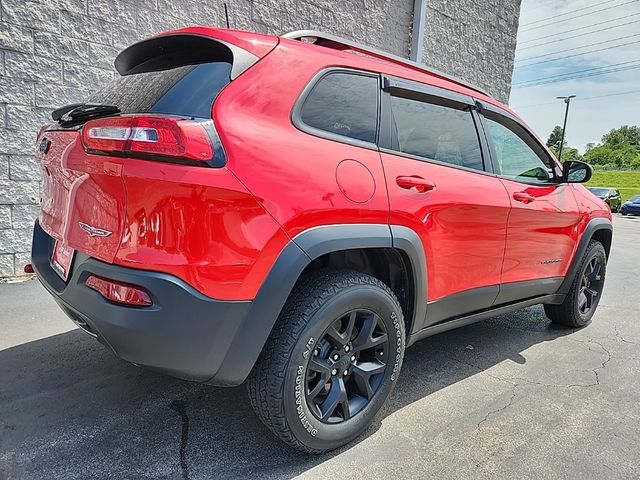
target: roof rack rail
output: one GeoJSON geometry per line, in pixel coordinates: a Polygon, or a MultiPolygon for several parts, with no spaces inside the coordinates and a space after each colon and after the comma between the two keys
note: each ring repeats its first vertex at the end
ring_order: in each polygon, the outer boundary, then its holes
{"type": "Polygon", "coordinates": [[[309,43],[339,50],[351,50],[383,60],[402,65],[427,73],[433,74],[488,96],[491,96],[487,91],[473,84],[424,65],[387,52],[366,46],[334,35],[312,30],[299,30],[280,35],[284,38],[295,40],[310,39],[309,43]]]}

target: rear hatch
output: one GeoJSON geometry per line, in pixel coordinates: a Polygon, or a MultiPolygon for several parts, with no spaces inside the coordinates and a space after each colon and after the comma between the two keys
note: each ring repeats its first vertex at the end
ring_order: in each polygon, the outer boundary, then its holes
{"type": "Polygon", "coordinates": [[[211,119],[212,105],[219,92],[235,78],[275,47],[277,40],[270,36],[249,43],[240,32],[195,27],[165,33],[129,47],[118,56],[115,63],[121,76],[90,97],[85,104],[61,109],[57,122],[42,130],[38,137],[36,157],[43,171],[41,227],[61,244],[112,264],[121,243],[125,241],[126,193],[123,171],[129,156],[154,161],[197,162],[186,155],[164,150],[150,150],[162,135],[162,130],[152,128],[154,122],[167,120],[166,131],[170,134],[175,130],[189,138],[194,127],[208,135],[213,153],[200,164],[206,168],[220,166],[219,145],[211,119]],[[89,147],[87,129],[90,125],[96,141],[89,147]],[[119,135],[132,136],[124,148],[125,140],[119,135]],[[137,142],[137,148],[128,148],[137,142]]]}

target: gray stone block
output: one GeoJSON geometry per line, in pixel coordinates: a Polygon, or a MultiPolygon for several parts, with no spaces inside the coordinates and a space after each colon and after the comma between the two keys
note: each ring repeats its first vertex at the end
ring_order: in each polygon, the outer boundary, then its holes
{"type": "Polygon", "coordinates": [[[30,0],[3,0],[0,6],[2,15],[2,21],[15,25],[46,31],[55,32],[59,29],[59,11],[57,3],[52,1],[38,2],[30,0]]]}
{"type": "Polygon", "coordinates": [[[43,57],[15,52],[5,51],[5,73],[10,77],[25,79],[42,82],[47,82],[60,83],[62,71],[62,62],[43,57]]]}
{"type": "Polygon", "coordinates": [[[9,178],[9,156],[7,155],[0,155],[0,180],[4,180],[9,178]]]}
{"type": "Polygon", "coordinates": [[[12,130],[4,128],[5,129],[0,129],[0,154],[12,154],[16,155],[25,154],[33,154],[34,150],[35,132],[28,130],[12,130]]]}
{"type": "Polygon", "coordinates": [[[34,31],[35,51],[40,56],[72,61],[78,63],[90,63],[89,49],[88,42],[81,40],[67,37],[54,33],[34,31]]]}
{"type": "Polygon", "coordinates": [[[32,228],[35,220],[39,217],[40,211],[40,205],[14,205],[12,211],[12,227],[15,229],[19,229],[32,228]]]}
{"type": "Polygon", "coordinates": [[[22,182],[7,180],[0,180],[0,204],[12,205],[19,204],[37,204],[40,198],[39,183],[38,181],[22,181],[22,182]]]}
{"type": "Polygon", "coordinates": [[[64,86],[48,84],[42,84],[38,83],[35,87],[35,94],[36,104],[38,107],[51,108],[57,108],[68,104],[82,102],[88,95],[88,91],[84,88],[80,88],[69,86],[64,86]]]}
{"type": "Polygon", "coordinates": [[[5,229],[12,228],[11,211],[12,206],[6,205],[0,205],[0,229],[5,229]]]}
{"type": "Polygon", "coordinates": [[[0,278],[5,277],[10,277],[14,276],[14,254],[0,254],[0,278]]]}
{"type": "Polygon", "coordinates": [[[54,122],[52,121],[50,109],[46,109],[20,105],[7,104],[6,109],[6,116],[7,122],[6,127],[10,129],[24,129],[36,132],[42,125],[54,122]]]}
{"type": "Polygon", "coordinates": [[[27,28],[11,24],[4,22],[0,22],[0,49],[23,52],[24,53],[33,53],[34,47],[34,43],[32,31],[27,28]]]}
{"type": "Polygon", "coordinates": [[[0,230],[0,254],[13,254],[17,252],[25,252],[30,250],[32,237],[32,228],[25,228],[21,229],[10,229],[0,230]]]}
{"type": "Polygon", "coordinates": [[[16,78],[10,78],[6,76],[0,76],[0,102],[23,105],[34,105],[34,82],[16,78]]]}
{"type": "Polygon", "coordinates": [[[9,157],[9,176],[11,180],[26,181],[41,180],[41,171],[40,167],[32,155],[23,155],[15,156],[13,155],[9,157]]]}
{"type": "Polygon", "coordinates": [[[70,63],[64,63],[64,83],[70,85],[83,85],[93,91],[98,89],[113,78],[113,70],[102,69],[85,65],[81,65],[70,63]]]}
{"type": "Polygon", "coordinates": [[[111,44],[111,23],[101,19],[97,19],[86,15],[73,13],[66,11],[60,11],[60,25],[61,23],[60,33],[64,36],[86,40],[94,43],[111,44]]]}

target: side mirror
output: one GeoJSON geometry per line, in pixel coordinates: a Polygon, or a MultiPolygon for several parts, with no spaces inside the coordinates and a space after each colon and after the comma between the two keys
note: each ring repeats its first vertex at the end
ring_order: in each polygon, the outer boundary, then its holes
{"type": "Polygon", "coordinates": [[[571,161],[565,161],[563,165],[563,176],[562,181],[568,183],[584,183],[589,181],[593,174],[593,170],[591,166],[586,163],[579,161],[573,160],[571,161]]]}

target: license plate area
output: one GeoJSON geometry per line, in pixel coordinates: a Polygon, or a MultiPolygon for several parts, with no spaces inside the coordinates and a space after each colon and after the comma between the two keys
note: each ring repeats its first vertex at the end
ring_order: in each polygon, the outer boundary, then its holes
{"type": "Polygon", "coordinates": [[[75,250],[62,242],[56,240],[54,244],[53,250],[50,261],[50,264],[54,271],[66,282],[69,276],[73,259],[75,255],[75,250]]]}

